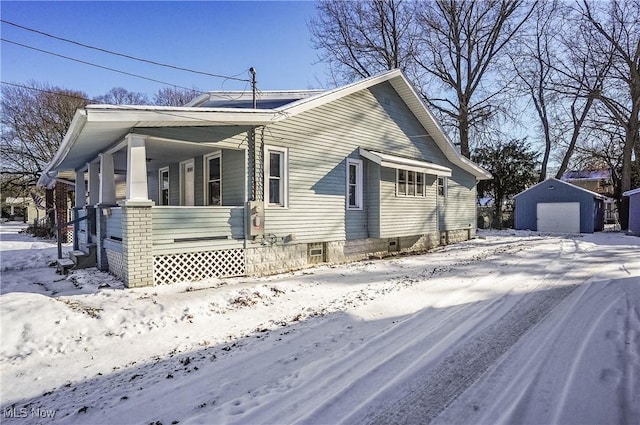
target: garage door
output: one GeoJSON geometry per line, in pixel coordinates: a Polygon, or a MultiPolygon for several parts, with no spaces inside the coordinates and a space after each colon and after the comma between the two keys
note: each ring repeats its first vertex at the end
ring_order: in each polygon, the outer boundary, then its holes
{"type": "Polygon", "coordinates": [[[569,203],[537,203],[537,228],[540,232],[563,233],[580,233],[580,204],[577,202],[569,203]]]}

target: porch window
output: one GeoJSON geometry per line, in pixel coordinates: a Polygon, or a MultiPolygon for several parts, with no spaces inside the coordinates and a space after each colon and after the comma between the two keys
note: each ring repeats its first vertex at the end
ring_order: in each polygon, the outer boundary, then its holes
{"type": "Polygon", "coordinates": [[[425,196],[425,180],[424,173],[409,170],[397,169],[396,192],[397,196],[421,197],[425,196]]]}
{"type": "Polygon", "coordinates": [[[170,168],[166,167],[159,170],[159,205],[169,205],[169,186],[170,188],[169,181],[169,169],[170,168]]]}
{"type": "Polygon", "coordinates": [[[437,181],[438,189],[438,195],[443,197],[447,197],[448,187],[448,181],[447,177],[438,177],[437,181]]]}
{"type": "Polygon", "coordinates": [[[287,148],[265,146],[265,197],[268,206],[283,207],[287,207],[287,180],[288,168],[287,148]]]}
{"type": "Polygon", "coordinates": [[[347,160],[347,183],[346,187],[347,191],[347,209],[361,210],[363,206],[363,183],[362,160],[349,158],[347,160]]]}
{"type": "Polygon", "coordinates": [[[222,205],[221,198],[221,153],[219,152],[205,156],[205,173],[206,183],[205,185],[207,205],[218,206],[222,205]]]}

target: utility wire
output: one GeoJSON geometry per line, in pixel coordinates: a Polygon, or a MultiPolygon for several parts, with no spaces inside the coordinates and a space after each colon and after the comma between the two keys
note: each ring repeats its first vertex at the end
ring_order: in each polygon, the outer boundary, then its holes
{"type": "Polygon", "coordinates": [[[209,73],[162,63],[150,60],[140,58],[89,45],[64,38],[60,37],[44,32],[30,28],[2,19],[0,19],[0,22],[19,28],[39,34],[62,41],[77,45],[83,47],[114,55],[137,61],[178,70],[199,74],[212,77],[239,81],[250,82],[250,80],[238,78],[235,76],[227,76],[209,73]]]}
{"type": "MultiPolygon", "coordinates": [[[[163,105],[137,105],[138,107],[134,105],[107,104],[105,105],[114,107],[114,110],[131,111],[151,111],[157,114],[173,117],[182,118],[187,118],[191,120],[205,122],[211,122],[211,120],[203,118],[198,118],[181,114],[176,111],[174,112],[164,111],[160,109],[145,109],[139,107],[150,106],[165,106],[163,105]]],[[[90,104],[96,104],[96,100],[53,91],[2,81],[0,81],[0,84],[12,86],[45,93],[63,97],[87,101],[90,104]]],[[[217,121],[218,124],[222,124],[234,127],[238,126],[236,122],[217,121]]],[[[166,106],[167,108],[171,108],[171,106],[166,106]]],[[[197,107],[193,109],[197,111],[197,107]]]]}
{"type": "Polygon", "coordinates": [[[139,75],[96,64],[78,59],[59,54],[27,45],[13,41],[4,38],[0,38],[0,41],[5,42],[29,49],[73,61],[122,74],[146,80],[186,90],[193,90],[193,89],[162,81],[139,75]]]}
{"type": "Polygon", "coordinates": [[[0,81],[0,84],[12,86],[40,92],[50,94],[57,96],[67,97],[69,98],[81,100],[89,102],[95,102],[95,100],[83,97],[59,92],[55,92],[50,90],[46,90],[34,87],[13,83],[2,81],[0,81]]]}

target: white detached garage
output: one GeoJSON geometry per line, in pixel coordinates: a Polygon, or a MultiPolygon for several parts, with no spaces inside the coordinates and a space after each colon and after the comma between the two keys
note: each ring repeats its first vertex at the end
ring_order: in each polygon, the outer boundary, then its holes
{"type": "Polygon", "coordinates": [[[515,228],[521,230],[530,230],[553,233],[592,233],[603,229],[604,221],[603,196],[555,178],[550,178],[520,193],[514,197],[515,203],[515,228]]]}

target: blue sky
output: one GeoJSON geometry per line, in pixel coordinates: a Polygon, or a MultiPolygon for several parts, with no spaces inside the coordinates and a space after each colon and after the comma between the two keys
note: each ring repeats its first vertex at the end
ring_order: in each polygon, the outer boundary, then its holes
{"type": "MultiPolygon", "coordinates": [[[[248,69],[253,66],[257,71],[258,88],[262,90],[322,88],[326,81],[326,65],[317,63],[317,52],[313,49],[307,23],[316,14],[315,5],[312,1],[260,2],[182,1],[45,2],[2,1],[0,6],[1,19],[63,38],[136,57],[220,75],[248,78],[248,69]]],[[[81,90],[92,97],[104,94],[114,86],[151,95],[165,85],[105,70],[2,42],[1,49],[1,81],[23,84],[33,80],[65,88],[81,90]]],[[[199,75],[138,62],[80,47],[2,23],[1,28],[2,38],[44,50],[185,87],[196,87],[202,90],[249,90],[247,83],[199,75]]]]}

